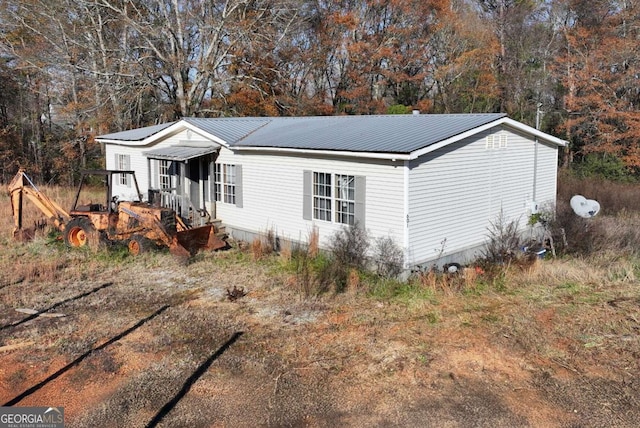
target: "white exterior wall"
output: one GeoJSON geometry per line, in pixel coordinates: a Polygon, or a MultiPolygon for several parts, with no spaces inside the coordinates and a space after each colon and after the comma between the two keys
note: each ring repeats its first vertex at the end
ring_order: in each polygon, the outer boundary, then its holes
{"type": "Polygon", "coordinates": [[[496,222],[501,211],[506,222],[519,219],[521,226],[527,224],[534,196],[534,180],[536,184],[535,196],[538,204],[555,200],[557,148],[538,143],[538,168],[534,178],[534,168],[536,153],[534,139],[497,127],[430,153],[410,162],[409,181],[409,230],[408,261],[410,265],[420,264],[481,246],[486,240],[492,222],[496,222]],[[486,148],[486,135],[497,136],[498,148],[486,148]],[[500,135],[507,135],[506,147],[499,148],[500,135]]]}
{"type": "MultiPolygon", "coordinates": [[[[115,154],[130,155],[130,168],[135,171],[140,191],[146,200],[149,188],[152,187],[151,182],[149,160],[143,153],[147,151],[178,145],[182,142],[190,140],[195,141],[208,141],[192,131],[184,130],[149,146],[133,145],[118,145],[109,143],[105,144],[106,169],[117,169],[115,163],[115,154]]],[[[121,200],[131,200],[136,190],[114,183],[114,194],[118,195],[121,200]]],[[[184,188],[188,190],[189,180],[185,178],[184,188]]],[[[153,186],[157,188],[157,183],[153,186]]]]}
{"type": "Polygon", "coordinates": [[[538,142],[537,162],[538,166],[536,180],[536,191],[535,196],[540,209],[555,209],[555,206],[557,190],[558,166],[557,168],[559,151],[557,146],[547,144],[538,142]]]}
{"type": "Polygon", "coordinates": [[[290,155],[245,152],[235,153],[223,147],[216,162],[231,164],[242,165],[242,190],[243,208],[217,201],[216,206],[217,217],[231,228],[257,233],[263,233],[271,230],[284,239],[306,242],[313,227],[317,226],[320,239],[320,245],[326,247],[328,238],[343,226],[339,223],[303,219],[303,174],[305,170],[337,174],[345,174],[366,177],[365,226],[373,243],[376,237],[389,236],[400,246],[404,246],[404,196],[403,187],[404,179],[402,163],[383,160],[359,160],[343,158],[314,158],[290,155]]]}
{"type": "MultiPolygon", "coordinates": [[[[130,169],[135,171],[139,189],[145,199],[148,187],[148,173],[147,158],[142,155],[142,151],[140,147],[124,146],[109,144],[105,144],[106,169],[116,169],[115,158],[115,154],[129,155],[130,163],[130,169]]],[[[114,180],[113,187],[113,194],[118,196],[119,200],[136,200],[135,189],[132,182],[130,186],[124,186],[119,184],[118,180],[114,180]]]]}

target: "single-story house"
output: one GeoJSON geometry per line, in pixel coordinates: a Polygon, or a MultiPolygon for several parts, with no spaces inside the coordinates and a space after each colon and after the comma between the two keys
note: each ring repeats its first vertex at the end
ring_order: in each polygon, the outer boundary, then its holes
{"type": "MultiPolygon", "coordinates": [[[[405,267],[423,266],[452,257],[475,254],[483,247],[492,223],[500,216],[509,221],[518,220],[525,227],[531,214],[544,204],[555,204],[558,149],[565,141],[499,114],[415,114],[399,115],[296,117],[187,118],[173,122],[99,136],[97,140],[104,145],[107,169],[135,170],[141,193],[161,196],[164,204],[174,206],[183,216],[195,219],[204,213],[221,221],[228,233],[238,239],[250,240],[253,235],[270,231],[282,239],[305,242],[314,228],[318,231],[321,247],[340,228],[357,222],[367,230],[372,241],[379,237],[389,237],[404,250],[405,267]]],[[[115,188],[122,198],[132,197],[132,187],[124,177],[115,188]]]]}

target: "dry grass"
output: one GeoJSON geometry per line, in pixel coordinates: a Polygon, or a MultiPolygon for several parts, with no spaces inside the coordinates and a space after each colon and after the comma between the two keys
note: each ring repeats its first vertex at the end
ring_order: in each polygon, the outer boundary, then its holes
{"type": "Polygon", "coordinates": [[[252,256],[255,261],[260,260],[274,253],[276,250],[277,245],[276,240],[276,235],[272,228],[255,237],[251,243],[251,252],[252,256]]]}
{"type": "Polygon", "coordinates": [[[254,261],[255,260],[261,260],[265,255],[265,250],[262,237],[255,237],[251,243],[251,253],[254,261]]]}
{"type": "Polygon", "coordinates": [[[568,205],[571,197],[577,194],[581,194],[587,198],[596,200],[600,203],[603,214],[608,215],[616,214],[625,211],[640,212],[640,200],[638,197],[638,184],[634,183],[621,183],[608,181],[597,178],[579,178],[564,171],[559,175],[558,186],[558,204],[564,204],[568,205]]]}
{"type": "MultiPolygon", "coordinates": [[[[113,279],[114,285],[58,309],[69,316],[59,320],[38,320],[21,330],[0,333],[3,344],[38,342],[39,347],[21,348],[0,355],[4,368],[25,360],[4,374],[24,390],[56,369],[49,361],[67,361],[123,331],[167,302],[172,307],[112,346],[89,358],[63,378],[44,388],[52,398],[63,387],[65,412],[76,426],[105,425],[116,408],[128,425],[144,426],[233,332],[244,331],[248,333],[215,361],[168,416],[167,423],[178,426],[210,423],[206,415],[214,415],[223,425],[240,426],[275,423],[292,426],[303,417],[333,425],[347,426],[367,415],[368,424],[435,425],[444,419],[465,422],[451,407],[425,408],[425,413],[415,413],[425,402],[458,402],[465,408],[490,406],[493,413],[487,417],[492,426],[523,425],[523,419],[494,419],[516,411],[504,403],[518,398],[523,391],[535,399],[519,415],[532,425],[558,422],[555,418],[539,419],[546,412],[572,415],[575,407],[580,413],[579,425],[597,426],[606,420],[606,414],[585,405],[576,405],[567,412],[562,403],[546,401],[551,395],[579,401],[597,391],[578,389],[570,376],[595,382],[605,373],[609,382],[619,382],[620,376],[640,375],[636,356],[640,354],[640,342],[634,339],[637,326],[637,258],[598,254],[590,258],[539,260],[528,265],[506,265],[493,277],[480,269],[466,268],[455,274],[426,273],[414,285],[386,279],[397,290],[389,297],[368,297],[372,279],[350,270],[346,293],[300,300],[284,285],[288,274],[279,275],[269,264],[280,265],[279,255],[265,256],[262,263],[253,263],[250,257],[235,257],[233,253],[204,255],[190,265],[175,264],[169,253],[116,266],[110,261],[94,261],[90,282],[49,277],[20,287],[20,301],[9,299],[9,289],[0,289],[2,301],[27,306],[77,295],[95,280],[113,279]],[[230,302],[227,293],[235,285],[251,292],[237,302],[230,302]],[[399,397],[386,406],[370,408],[370,397],[399,397]],[[549,381],[536,377],[536,388],[531,377],[547,372],[549,381]]],[[[629,403],[626,421],[640,421],[640,407],[629,403]]],[[[616,407],[620,399],[612,390],[597,390],[616,407]]],[[[31,260],[44,262],[50,256],[42,253],[31,260]]],[[[2,306],[3,314],[10,314],[11,306],[2,306]]]]}
{"type": "MultiPolygon", "coordinates": [[[[16,328],[0,330],[0,345],[14,346],[0,353],[0,398],[8,401],[89,349],[107,341],[166,304],[171,308],[85,361],[19,404],[59,403],[73,426],[108,426],[114,413],[129,426],[143,426],[236,331],[247,332],[240,340],[218,356],[162,423],[173,426],[383,426],[477,426],[480,420],[484,426],[639,426],[640,354],[638,299],[640,259],[634,251],[599,251],[590,255],[506,264],[493,269],[470,267],[453,274],[425,272],[409,283],[348,272],[346,293],[317,295],[318,284],[307,282],[308,291],[289,287],[291,272],[282,268],[282,258],[295,260],[281,241],[280,255],[268,255],[260,241],[261,263],[235,249],[225,253],[204,254],[189,264],[179,264],[168,253],[121,260],[108,255],[67,250],[42,238],[26,245],[4,241],[0,265],[6,279],[24,277],[21,283],[0,287],[0,311],[6,324],[22,319],[15,307],[44,308],[109,281],[113,285],[55,308],[67,318],[37,318],[16,328]],[[233,303],[227,296],[234,286],[249,292],[233,303]]],[[[310,258],[305,247],[299,273],[303,278],[322,257],[310,258]]],[[[615,216],[621,228],[635,216],[615,216]]]]}
{"type": "Polygon", "coordinates": [[[307,249],[309,257],[314,258],[318,255],[319,249],[319,232],[318,228],[314,226],[309,233],[308,240],[308,244],[307,249]]]}
{"type": "Polygon", "coordinates": [[[283,238],[280,242],[279,256],[281,263],[286,264],[290,263],[292,259],[293,249],[293,242],[289,239],[283,238]]]}
{"type": "MultiPolygon", "coordinates": [[[[77,190],[59,186],[40,186],[36,184],[39,191],[47,196],[65,210],[70,210],[77,190]]],[[[5,190],[0,193],[0,231],[4,231],[3,236],[9,238],[14,226],[14,221],[12,212],[10,198],[5,190]]],[[[23,198],[23,227],[34,229],[34,225],[46,222],[46,216],[26,197],[23,198]]],[[[91,188],[86,188],[84,194],[89,198],[96,201],[102,199],[103,194],[101,189],[91,188]]],[[[49,231],[46,229],[36,228],[36,233],[35,238],[46,236],[49,231]]]]}

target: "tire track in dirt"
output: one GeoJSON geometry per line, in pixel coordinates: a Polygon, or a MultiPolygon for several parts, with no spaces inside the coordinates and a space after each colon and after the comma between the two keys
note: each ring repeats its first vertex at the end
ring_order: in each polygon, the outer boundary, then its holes
{"type": "Polygon", "coordinates": [[[104,343],[89,350],[46,378],[23,392],[14,398],[3,404],[2,406],[12,406],[18,403],[30,395],[39,390],[71,369],[78,365],[84,360],[92,354],[105,348],[125,337],[162,313],[171,307],[168,305],[164,305],[148,316],[140,320],[135,324],[127,329],[112,337],[104,343]]]}
{"type": "Polygon", "coordinates": [[[42,314],[52,310],[60,306],[70,302],[75,301],[88,296],[113,285],[113,282],[107,282],[86,292],[80,294],[63,300],[54,304],[47,308],[41,310],[23,319],[0,327],[0,331],[23,324],[38,317],[42,314]]]}
{"type": "Polygon", "coordinates": [[[236,332],[217,351],[211,355],[202,363],[201,363],[186,381],[180,391],[160,409],[152,419],[146,426],[146,428],[155,428],[162,420],[179,402],[190,390],[193,385],[209,368],[214,361],[218,358],[244,334],[243,332],[236,332]]]}

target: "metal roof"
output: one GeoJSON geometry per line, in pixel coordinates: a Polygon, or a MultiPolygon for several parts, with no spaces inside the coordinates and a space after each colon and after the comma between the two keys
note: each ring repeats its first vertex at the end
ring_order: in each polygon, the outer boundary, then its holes
{"type": "Polygon", "coordinates": [[[183,118],[184,121],[209,134],[214,135],[232,145],[233,143],[242,139],[271,122],[274,118],[260,117],[242,117],[240,118],[183,118]]]}
{"type": "Polygon", "coordinates": [[[248,147],[281,148],[385,153],[409,153],[505,117],[505,114],[445,114],[421,115],[332,116],[322,117],[284,117],[272,118],[269,124],[258,129],[241,140],[231,143],[232,147],[248,147]]]}
{"type": "MultiPolygon", "coordinates": [[[[457,136],[506,117],[504,113],[486,113],[484,114],[430,114],[289,117],[205,118],[186,118],[182,119],[190,128],[198,130],[224,141],[230,148],[267,148],[398,154],[410,153],[457,136]]],[[[173,122],[159,125],[99,136],[97,140],[126,141],[141,141],[179,122],[173,122]]],[[[156,156],[157,151],[145,152],[156,156]]]]}
{"type": "Polygon", "coordinates": [[[148,158],[168,160],[184,162],[189,159],[206,155],[214,152],[218,150],[220,146],[212,142],[208,147],[180,146],[176,145],[143,152],[143,155],[148,158]]]}
{"type": "Polygon", "coordinates": [[[97,139],[107,139],[111,140],[132,141],[140,141],[165,129],[177,122],[170,122],[162,124],[139,128],[125,131],[102,135],[97,137],[97,139]]]}

